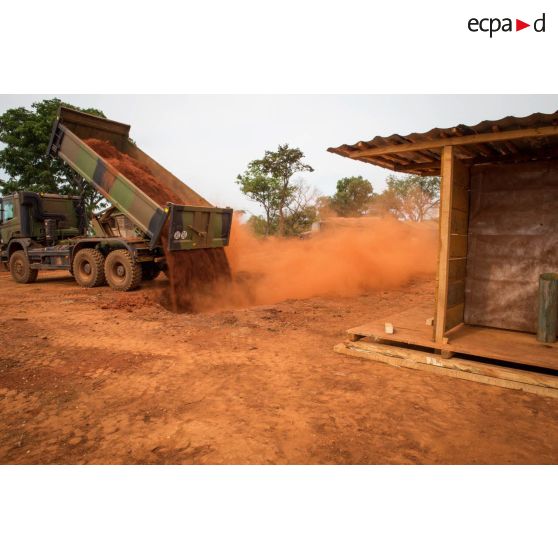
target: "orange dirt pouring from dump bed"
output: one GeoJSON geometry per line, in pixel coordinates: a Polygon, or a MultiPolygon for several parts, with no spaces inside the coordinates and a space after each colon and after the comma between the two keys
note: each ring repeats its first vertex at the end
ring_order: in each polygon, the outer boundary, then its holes
{"type": "MultiPolygon", "coordinates": [[[[166,257],[170,287],[163,297],[161,303],[174,312],[198,311],[198,300],[206,301],[210,297],[214,286],[218,281],[221,285],[230,279],[230,271],[228,261],[223,249],[219,248],[200,250],[168,251],[168,238],[166,228],[161,235],[161,241],[166,257]]],[[[109,142],[96,139],[88,139],[85,143],[153,200],[163,207],[169,202],[190,206],[191,202],[185,195],[181,196],[155,178],[148,168],[126,154],[119,151],[109,142]]]]}
{"type": "MultiPolygon", "coordinates": [[[[168,252],[166,232],[162,235],[169,271],[170,287],[161,302],[165,307],[174,311],[201,311],[269,304],[289,299],[302,299],[320,296],[353,296],[375,290],[396,288],[415,278],[434,274],[436,258],[436,226],[432,223],[413,224],[400,222],[392,218],[340,218],[327,221],[323,231],[306,238],[256,238],[248,227],[235,220],[230,242],[226,249],[197,250],[168,252]]],[[[107,142],[91,139],[85,142],[162,207],[168,202],[188,204],[188,200],[183,199],[156,179],[148,169],[107,142]]]]}
{"type": "Polygon", "coordinates": [[[225,250],[233,272],[233,281],[220,284],[210,297],[198,302],[202,309],[230,308],[275,303],[290,299],[304,299],[319,296],[353,296],[376,290],[396,288],[418,277],[432,275],[435,269],[437,228],[433,222],[416,224],[404,223],[392,218],[368,218],[340,219],[327,220],[324,230],[305,239],[295,238],[256,238],[247,226],[234,221],[230,246],[225,250]]]}

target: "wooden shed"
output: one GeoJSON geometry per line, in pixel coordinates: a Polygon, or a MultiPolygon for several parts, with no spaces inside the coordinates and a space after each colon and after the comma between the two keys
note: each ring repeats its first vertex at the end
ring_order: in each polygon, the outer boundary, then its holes
{"type": "Polygon", "coordinates": [[[439,240],[436,299],[429,308],[413,308],[397,316],[388,316],[382,322],[365,324],[349,331],[353,341],[367,337],[374,341],[417,347],[448,357],[457,353],[512,365],[558,370],[558,349],[555,343],[541,343],[536,340],[539,278],[540,273],[558,272],[558,111],[552,114],[536,113],[526,117],[508,117],[494,121],[485,121],[473,126],[459,125],[447,129],[434,128],[428,132],[381,137],[328,149],[332,153],[399,172],[441,177],[439,240]],[[385,321],[394,325],[394,333],[386,333],[385,321]]]}

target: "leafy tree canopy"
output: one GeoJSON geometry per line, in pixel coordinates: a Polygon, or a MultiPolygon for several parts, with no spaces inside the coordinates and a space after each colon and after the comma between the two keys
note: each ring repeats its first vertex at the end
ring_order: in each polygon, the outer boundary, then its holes
{"type": "Polygon", "coordinates": [[[428,217],[430,210],[438,203],[439,197],[440,181],[439,177],[427,177],[414,175],[410,175],[403,177],[399,177],[395,175],[390,175],[386,180],[387,188],[379,197],[378,201],[380,205],[400,218],[415,221],[421,221],[428,217]]]}
{"type": "Polygon", "coordinates": [[[314,170],[311,166],[303,162],[304,154],[299,148],[292,148],[287,144],[279,145],[277,151],[266,151],[262,159],[254,161],[267,174],[277,180],[279,185],[277,203],[278,220],[279,218],[278,229],[279,235],[285,235],[285,210],[291,201],[296,191],[296,186],[291,184],[291,180],[294,174],[300,172],[313,172],[314,170]]]}
{"type": "Polygon", "coordinates": [[[254,233],[258,236],[267,236],[271,233],[269,224],[265,218],[261,216],[257,215],[251,215],[247,221],[247,223],[251,228],[254,233]]]}
{"type": "Polygon", "coordinates": [[[262,167],[261,161],[256,160],[249,163],[248,167],[244,174],[238,175],[236,181],[240,186],[243,193],[248,197],[263,206],[265,214],[265,224],[264,228],[258,220],[258,231],[262,229],[264,234],[268,235],[271,234],[271,224],[277,212],[281,186],[278,179],[266,173],[262,167]]]}
{"type": "Polygon", "coordinates": [[[251,199],[262,205],[265,213],[265,227],[258,221],[257,230],[264,230],[264,234],[271,234],[276,232],[280,235],[295,234],[310,217],[307,208],[310,202],[308,198],[309,190],[301,183],[294,183],[292,179],[294,174],[300,172],[313,172],[313,168],[302,161],[304,154],[299,148],[292,148],[287,144],[277,146],[277,151],[266,151],[263,158],[254,160],[248,164],[247,170],[242,174],[237,176],[236,182],[240,185],[241,191],[251,199]],[[302,217],[303,212],[307,217],[302,217]]]}
{"type": "Polygon", "coordinates": [[[46,193],[57,193],[67,195],[80,195],[84,187],[87,206],[91,209],[96,206],[101,197],[94,189],[84,183],[78,175],[60,159],[51,157],[46,154],[54,120],[60,105],[98,116],[105,117],[104,113],[98,109],[77,107],[55,98],[33,103],[30,110],[24,107],[9,109],[0,116],[0,142],[4,144],[0,152],[0,169],[4,170],[9,177],[0,184],[3,194],[19,190],[23,190],[46,193]]]}
{"type": "Polygon", "coordinates": [[[373,186],[369,181],[361,176],[354,176],[340,179],[337,183],[336,188],[336,193],[331,197],[330,204],[331,208],[340,216],[346,217],[359,216],[365,214],[374,198],[373,186]]]}

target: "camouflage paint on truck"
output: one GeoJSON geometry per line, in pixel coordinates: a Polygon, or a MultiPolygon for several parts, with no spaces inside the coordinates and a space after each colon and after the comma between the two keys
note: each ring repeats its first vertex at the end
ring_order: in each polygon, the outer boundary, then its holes
{"type": "Polygon", "coordinates": [[[5,195],[0,201],[2,212],[2,218],[0,224],[0,244],[7,244],[12,238],[43,238],[45,234],[45,225],[44,220],[39,219],[37,213],[47,218],[55,216],[57,220],[56,235],[59,241],[79,235],[87,224],[83,211],[77,210],[81,199],[76,196],[66,196],[55,194],[39,194],[32,192],[17,192],[12,194],[5,195]],[[7,213],[3,208],[11,206],[11,217],[7,218],[7,213]],[[79,220],[83,218],[83,224],[79,220]]]}
{"type": "Polygon", "coordinates": [[[49,150],[50,154],[61,158],[94,187],[115,207],[127,217],[150,239],[149,246],[152,250],[156,246],[171,211],[169,242],[173,250],[180,250],[223,247],[228,244],[233,210],[212,207],[209,203],[131,143],[128,136],[129,126],[62,107],[57,120],[54,124],[49,150]],[[86,144],[84,140],[91,137],[109,141],[121,151],[127,153],[151,169],[170,188],[181,192],[198,205],[175,205],[170,203],[164,208],[158,204],[86,144]]]}
{"type": "Polygon", "coordinates": [[[162,208],[101,157],[82,140],[60,124],[61,139],[57,149],[57,155],[97,189],[107,200],[124,214],[151,239],[152,247],[156,244],[168,215],[168,208],[162,208]]]}
{"type": "Polygon", "coordinates": [[[170,223],[168,245],[170,251],[203,248],[215,248],[227,246],[232,222],[232,209],[209,208],[194,206],[184,206],[169,204],[170,210],[170,223]]]}

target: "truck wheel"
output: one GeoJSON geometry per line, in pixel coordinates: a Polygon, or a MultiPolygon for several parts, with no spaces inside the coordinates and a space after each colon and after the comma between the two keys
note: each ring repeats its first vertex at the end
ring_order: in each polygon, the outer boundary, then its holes
{"type": "Polygon", "coordinates": [[[149,281],[154,280],[160,273],[160,269],[157,265],[152,262],[147,262],[142,264],[142,280],[149,281]]]}
{"type": "Polygon", "coordinates": [[[79,251],[75,256],[72,267],[74,278],[79,285],[86,288],[90,288],[102,286],[106,282],[104,268],[104,257],[98,250],[87,248],[79,251]]]}
{"type": "Polygon", "coordinates": [[[108,284],[114,289],[120,291],[129,291],[138,287],[142,278],[142,269],[140,264],[134,261],[129,251],[125,249],[120,249],[110,252],[105,261],[105,273],[108,284]]]}
{"type": "Polygon", "coordinates": [[[22,250],[18,250],[11,255],[9,262],[9,266],[12,277],[17,282],[26,284],[35,282],[38,274],[38,269],[31,269],[28,258],[22,250]]]}

